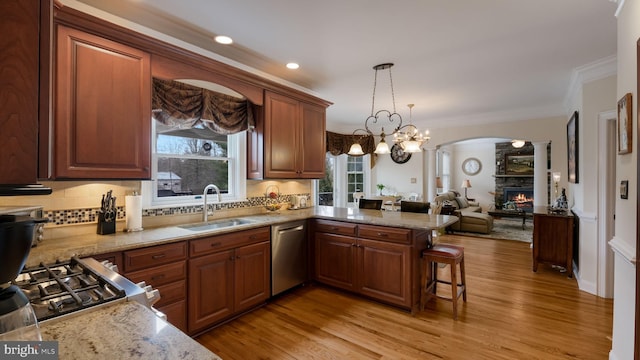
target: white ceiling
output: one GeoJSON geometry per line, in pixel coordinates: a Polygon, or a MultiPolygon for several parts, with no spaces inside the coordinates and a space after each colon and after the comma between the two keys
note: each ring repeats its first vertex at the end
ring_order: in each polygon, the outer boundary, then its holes
{"type": "MultiPolygon", "coordinates": [[[[576,68],[616,55],[616,3],[609,0],[372,0],[143,0],[78,0],[92,6],[177,38],[308,89],[315,94],[334,103],[327,111],[328,129],[361,127],[371,110],[374,73],[373,66],[385,62],[396,63],[392,70],[396,107],[407,122],[409,117],[407,104],[414,103],[412,122],[427,127],[438,127],[454,121],[458,124],[479,119],[499,121],[529,119],[566,115],[563,104],[568,92],[572,75],[576,68]],[[220,33],[234,38],[234,44],[229,46],[216,45],[210,38],[220,33]],[[285,68],[284,63],[296,61],[302,66],[294,71],[285,68]]],[[[375,110],[392,108],[388,70],[379,71],[375,110]]]]}

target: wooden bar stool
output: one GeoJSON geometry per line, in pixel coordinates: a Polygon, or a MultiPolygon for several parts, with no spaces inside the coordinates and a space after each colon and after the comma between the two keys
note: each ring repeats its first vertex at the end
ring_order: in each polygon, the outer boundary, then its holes
{"type": "Polygon", "coordinates": [[[438,244],[429,249],[425,249],[422,253],[421,289],[420,306],[421,311],[424,310],[425,303],[432,298],[440,298],[453,302],[453,319],[457,320],[457,301],[461,294],[465,303],[467,301],[466,294],[466,287],[464,261],[464,248],[459,246],[447,244],[438,244]],[[437,268],[438,264],[446,264],[450,266],[451,272],[451,281],[439,280],[437,276],[437,268]],[[451,286],[451,297],[446,297],[437,295],[437,283],[443,283],[451,286]],[[457,271],[457,267],[458,263],[460,267],[460,281],[458,284],[457,271]]]}

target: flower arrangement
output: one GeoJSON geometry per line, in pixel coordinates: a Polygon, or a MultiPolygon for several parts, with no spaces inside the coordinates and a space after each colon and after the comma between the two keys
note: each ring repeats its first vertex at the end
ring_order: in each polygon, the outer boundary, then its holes
{"type": "Polygon", "coordinates": [[[377,184],[376,187],[377,187],[379,191],[379,195],[382,195],[382,191],[385,187],[385,185],[383,184],[377,184]]]}

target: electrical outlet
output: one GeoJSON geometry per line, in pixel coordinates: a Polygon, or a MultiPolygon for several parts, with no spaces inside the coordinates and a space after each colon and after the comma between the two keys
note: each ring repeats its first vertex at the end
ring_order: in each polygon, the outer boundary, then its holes
{"type": "Polygon", "coordinates": [[[414,184],[417,182],[417,179],[415,178],[411,178],[410,181],[413,185],[414,184]]]}

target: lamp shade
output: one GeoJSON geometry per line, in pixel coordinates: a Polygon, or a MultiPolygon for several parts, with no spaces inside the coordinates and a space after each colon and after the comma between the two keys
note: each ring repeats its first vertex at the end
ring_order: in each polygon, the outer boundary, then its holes
{"type": "Polygon", "coordinates": [[[348,153],[350,155],[364,155],[363,149],[359,143],[355,143],[353,144],[352,144],[348,153]]]}
{"type": "Polygon", "coordinates": [[[443,188],[443,185],[441,177],[436,177],[436,187],[440,189],[441,188],[443,188]]]}
{"type": "Polygon", "coordinates": [[[525,145],[525,141],[523,140],[514,139],[513,141],[512,139],[512,146],[515,148],[521,148],[525,145]]]}
{"type": "Polygon", "coordinates": [[[463,181],[461,187],[464,188],[470,188],[472,187],[469,180],[467,179],[463,181]]]}
{"type": "Polygon", "coordinates": [[[556,182],[556,183],[560,181],[561,177],[561,173],[559,172],[553,172],[552,174],[553,178],[553,181],[556,182]]]}
{"type": "Polygon", "coordinates": [[[377,154],[386,154],[390,153],[390,149],[388,145],[383,138],[377,146],[374,152],[377,154]]]}

